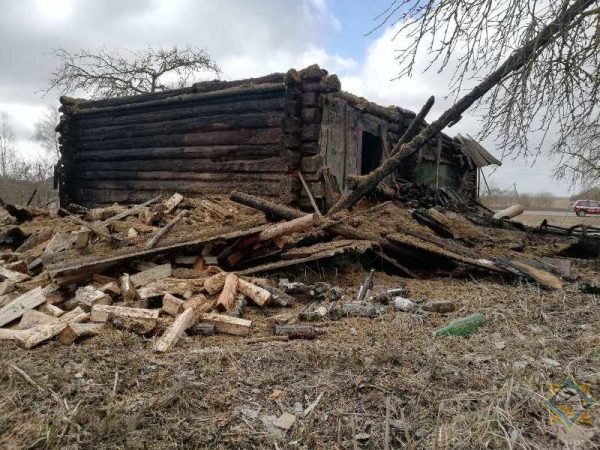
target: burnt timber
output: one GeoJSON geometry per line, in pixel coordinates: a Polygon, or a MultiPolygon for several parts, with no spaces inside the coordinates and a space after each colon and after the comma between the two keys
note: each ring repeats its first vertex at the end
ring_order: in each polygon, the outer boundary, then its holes
{"type": "MultiPolygon", "coordinates": [[[[61,121],[57,129],[60,133],[61,157],[56,171],[62,205],[77,204],[90,207],[118,202],[138,203],[166,192],[180,192],[188,195],[227,194],[235,189],[304,208],[310,207],[309,192],[325,211],[331,205],[334,195],[349,189],[349,177],[368,173],[379,165],[415,117],[414,113],[395,106],[383,107],[343,91],[337,77],[314,65],[302,70],[237,81],[216,81],[197,83],[187,88],[129,97],[89,100],[61,97],[61,121]],[[298,175],[300,171],[308,189],[303,188],[298,175]]],[[[478,168],[498,161],[466,137],[457,139],[441,134],[406,162],[396,174],[397,178],[435,187],[450,188],[470,198],[476,196],[478,168]]]]}

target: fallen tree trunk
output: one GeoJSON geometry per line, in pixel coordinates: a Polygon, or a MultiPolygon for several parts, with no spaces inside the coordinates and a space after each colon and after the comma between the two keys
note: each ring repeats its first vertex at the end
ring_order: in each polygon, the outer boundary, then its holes
{"type": "Polygon", "coordinates": [[[365,194],[373,189],[387,176],[400,166],[404,159],[418,150],[450,124],[459,120],[463,113],[488,92],[504,80],[513,72],[521,68],[554,41],[555,37],[576,20],[585,9],[594,4],[596,0],[577,0],[569,8],[563,8],[553,21],[542,28],[538,34],[521,47],[512,52],[505,62],[447,110],[438,118],[407,143],[401,145],[400,149],[392,156],[383,162],[381,166],[365,176],[359,177],[357,185],[353,192],[339,204],[336,209],[349,209],[357,203],[365,194]]]}

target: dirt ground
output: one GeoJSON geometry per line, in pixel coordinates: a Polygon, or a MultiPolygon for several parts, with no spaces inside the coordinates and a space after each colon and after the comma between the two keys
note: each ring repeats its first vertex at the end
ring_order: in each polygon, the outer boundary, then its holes
{"type": "Polygon", "coordinates": [[[536,227],[540,225],[544,219],[547,219],[549,224],[564,227],[569,227],[580,224],[584,224],[593,226],[600,227],[600,215],[580,217],[576,216],[573,212],[565,211],[561,212],[557,211],[549,211],[545,213],[544,211],[526,211],[525,213],[513,219],[515,221],[531,226],[536,227]]]}
{"type": "MultiPolygon", "coordinates": [[[[591,425],[575,425],[570,431],[561,423],[552,423],[543,399],[550,395],[550,383],[561,384],[571,374],[579,384],[591,383],[591,396],[600,400],[600,304],[598,296],[579,293],[578,282],[568,283],[564,291],[546,292],[535,286],[497,278],[409,280],[377,272],[375,279],[376,289],[405,285],[414,300],[441,299],[454,301],[458,309],[447,315],[431,314],[427,316],[391,311],[379,319],[345,319],[321,324],[327,333],[315,341],[266,342],[247,344],[240,338],[223,336],[191,337],[163,356],[153,353],[150,341],[131,333],[114,330],[67,348],[53,341],[29,352],[4,341],[0,347],[0,448],[141,448],[244,448],[309,449],[384,448],[386,402],[389,398],[390,448],[592,449],[600,447],[600,413],[597,407],[591,410],[591,425]],[[433,332],[447,322],[477,312],[484,313],[488,323],[469,337],[433,337],[433,332]],[[288,433],[275,432],[264,417],[281,415],[286,410],[299,417],[288,433]],[[321,396],[319,401],[307,418],[300,412],[321,396]],[[23,370],[40,388],[26,381],[13,365],[23,370]]],[[[335,285],[355,291],[365,272],[353,266],[344,270],[307,268],[297,279],[324,279],[335,285]]],[[[588,281],[598,281],[598,263],[578,262],[574,272],[588,281]]],[[[282,310],[256,310],[247,317],[276,314],[282,310]]],[[[252,337],[270,335],[266,329],[254,329],[252,337]]]]}

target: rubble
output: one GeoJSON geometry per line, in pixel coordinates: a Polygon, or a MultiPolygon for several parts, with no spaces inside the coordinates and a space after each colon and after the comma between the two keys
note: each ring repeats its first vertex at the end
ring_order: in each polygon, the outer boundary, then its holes
{"type": "MultiPolygon", "coordinates": [[[[316,206],[314,215],[246,194],[234,192],[229,199],[217,196],[206,198],[188,198],[176,193],[162,201],[160,196],[130,207],[120,205],[91,209],[71,205],[54,213],[27,208],[4,219],[0,270],[0,339],[13,340],[27,349],[57,337],[65,346],[114,328],[152,338],[155,352],[172,350],[183,336],[234,335],[253,343],[267,340],[312,339],[325,335],[320,323],[349,317],[373,319],[389,313],[450,314],[459,307],[451,301],[410,299],[404,286],[383,290],[373,281],[377,271],[418,279],[434,276],[498,277],[534,283],[547,290],[562,290],[564,280],[572,280],[570,259],[556,259],[553,253],[540,254],[540,248],[568,248],[563,235],[511,228],[510,224],[495,227],[490,212],[473,202],[464,214],[438,207],[410,209],[391,202],[375,203],[365,200],[351,213],[344,211],[324,216],[316,206]],[[339,286],[323,281],[308,283],[293,281],[294,270],[316,264],[340,267],[359,264],[369,269],[360,286],[339,286]],[[270,330],[271,336],[255,336],[254,330],[270,330]],[[266,217],[280,221],[272,224],[266,217]]],[[[434,191],[420,190],[435,199],[446,198],[434,191]]],[[[445,193],[458,207],[458,196],[445,193]]]]}

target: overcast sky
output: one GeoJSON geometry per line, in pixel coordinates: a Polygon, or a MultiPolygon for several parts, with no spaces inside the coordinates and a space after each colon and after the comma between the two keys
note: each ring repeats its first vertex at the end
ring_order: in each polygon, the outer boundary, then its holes
{"type": "MultiPolygon", "coordinates": [[[[433,118],[451,104],[445,98],[450,75],[431,71],[425,74],[416,73],[412,79],[393,80],[398,71],[393,51],[402,44],[392,40],[393,30],[384,28],[368,36],[364,36],[373,26],[373,18],[386,8],[391,0],[45,0],[0,0],[0,110],[9,113],[20,150],[30,155],[40,150],[30,140],[35,123],[46,105],[57,106],[57,92],[42,98],[39,93],[56,63],[48,53],[53,48],[99,48],[140,49],[148,46],[165,47],[190,45],[205,48],[223,68],[222,79],[233,79],[301,68],[316,63],[341,77],[343,89],[368,98],[383,105],[393,104],[417,111],[430,95],[436,95],[436,105],[429,118],[433,118]]],[[[505,160],[503,166],[494,171],[487,168],[488,180],[503,186],[515,184],[520,192],[548,191],[558,195],[569,195],[569,184],[552,179],[553,162],[543,154],[531,168],[533,161],[505,160]]],[[[448,132],[477,134],[479,127],[475,114],[470,114],[448,132]]],[[[483,142],[498,157],[502,149],[496,149],[493,142],[483,142]]]]}

